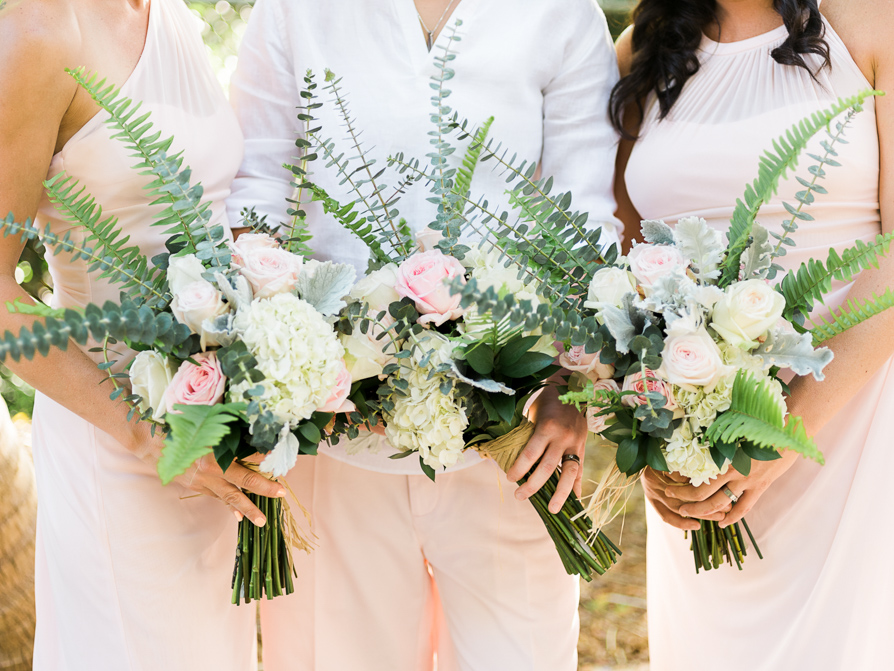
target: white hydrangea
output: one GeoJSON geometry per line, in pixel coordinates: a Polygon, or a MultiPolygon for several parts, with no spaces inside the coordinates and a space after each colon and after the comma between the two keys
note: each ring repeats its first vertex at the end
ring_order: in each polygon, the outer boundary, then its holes
{"type": "Polygon", "coordinates": [[[419,453],[425,464],[433,468],[452,466],[461,460],[464,447],[463,434],[468,426],[468,421],[464,407],[452,388],[448,394],[442,393],[441,386],[447,379],[443,374],[431,375],[431,371],[450,360],[453,347],[449,340],[434,332],[429,332],[416,341],[412,356],[403,360],[401,371],[403,379],[407,380],[409,387],[406,394],[395,394],[393,398],[395,405],[394,410],[385,417],[385,433],[391,445],[400,451],[414,451],[419,453]],[[424,368],[420,364],[427,355],[429,360],[424,368]]]}
{"type": "Polygon", "coordinates": [[[723,468],[718,468],[710,452],[709,447],[699,441],[699,437],[702,433],[698,426],[693,427],[692,422],[686,419],[674,433],[667,445],[665,454],[668,467],[673,472],[677,472],[690,479],[692,486],[698,486],[704,484],[721,474],[725,474],[729,467],[729,463],[724,464],[723,468]]]}
{"type": "MultiPolygon", "coordinates": [[[[280,293],[267,298],[256,300],[238,310],[233,327],[258,362],[258,367],[265,377],[263,382],[264,392],[260,399],[283,423],[300,421],[308,418],[328,400],[341,369],[344,350],[331,326],[320,313],[309,304],[291,293],[280,293]]],[[[241,399],[244,393],[254,385],[250,381],[233,386],[231,394],[234,399],[241,399]]]]}

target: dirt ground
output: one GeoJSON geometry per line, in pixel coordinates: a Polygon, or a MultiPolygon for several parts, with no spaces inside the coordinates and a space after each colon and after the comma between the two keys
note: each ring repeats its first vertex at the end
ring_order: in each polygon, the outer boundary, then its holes
{"type": "MultiPolygon", "coordinates": [[[[596,576],[590,583],[582,582],[580,610],[581,633],[578,647],[581,671],[600,671],[604,669],[627,669],[631,671],[646,671],[648,667],[648,648],[646,606],[645,521],[645,503],[639,484],[628,501],[625,514],[612,522],[605,530],[608,536],[621,547],[623,554],[618,564],[603,576],[596,576]]],[[[589,446],[586,464],[586,479],[597,480],[614,455],[610,448],[589,446]]],[[[584,493],[589,492],[585,484],[584,493]]]]}

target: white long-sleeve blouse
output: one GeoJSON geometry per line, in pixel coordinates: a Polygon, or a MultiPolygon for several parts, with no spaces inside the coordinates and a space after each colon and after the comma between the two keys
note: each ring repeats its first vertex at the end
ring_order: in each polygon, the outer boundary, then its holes
{"type": "MultiPolygon", "coordinates": [[[[227,205],[231,222],[238,227],[242,208],[252,207],[272,223],[286,221],[287,198],[291,197],[290,175],[282,166],[296,157],[295,141],[303,125],[297,119],[306,71],[314,71],[324,107],[314,111],[324,132],[346,156],[355,155],[334,106],[321,91],[326,68],[340,77],[357,128],[377,170],[384,167],[388,156],[401,152],[426,164],[431,150],[432,76],[437,72],[433,56],[440,54],[456,21],[461,19],[452,67],[455,71],[446,103],[475,126],[494,115],[490,136],[521,158],[539,162],[543,175],[553,175],[556,190],[571,190],[575,209],[590,213],[589,225],[603,225],[603,241],[617,241],[620,226],[614,216],[612,185],[617,137],[607,119],[608,96],[618,77],[617,62],[604,15],[594,0],[461,0],[430,54],[427,50],[413,0],[257,0],[244,40],[229,94],[245,136],[245,156],[227,205]]],[[[353,263],[362,274],[368,258],[365,246],[314,204],[305,207],[313,237],[310,243],[317,258],[353,263]]],[[[379,437],[368,437],[376,455],[365,449],[351,456],[343,446],[326,449],[327,454],[373,470],[395,473],[420,473],[417,460],[387,460],[393,450],[379,437]]],[[[397,206],[414,231],[425,228],[435,217],[436,209],[424,184],[410,188],[397,206]]],[[[506,209],[506,179],[485,162],[476,172],[471,193],[484,194],[495,209],[506,209]]],[[[346,185],[339,185],[341,177],[321,159],[311,166],[313,179],[344,204],[354,199],[346,185]]],[[[458,150],[451,158],[458,163],[464,153],[458,150]]],[[[466,457],[467,466],[478,458],[466,457]]]]}

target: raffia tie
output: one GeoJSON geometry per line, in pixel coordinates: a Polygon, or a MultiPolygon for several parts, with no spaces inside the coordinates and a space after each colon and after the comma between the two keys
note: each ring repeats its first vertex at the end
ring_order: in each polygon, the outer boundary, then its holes
{"type": "Polygon", "coordinates": [[[639,478],[639,474],[630,478],[619,471],[617,465],[613,460],[611,466],[605,470],[593,493],[586,498],[585,510],[576,517],[586,516],[590,518],[593,528],[597,532],[603,528],[624,512],[627,503],[639,478]]]}
{"type": "Polygon", "coordinates": [[[533,435],[535,424],[524,418],[520,425],[506,434],[489,442],[477,444],[472,447],[484,457],[493,459],[503,471],[507,472],[515,462],[533,435]]]}

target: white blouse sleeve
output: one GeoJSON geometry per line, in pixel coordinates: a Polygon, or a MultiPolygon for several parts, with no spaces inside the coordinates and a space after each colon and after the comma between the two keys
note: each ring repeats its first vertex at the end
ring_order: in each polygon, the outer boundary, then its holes
{"type": "Polygon", "coordinates": [[[292,175],[282,164],[293,163],[298,151],[294,143],[299,134],[298,108],[301,103],[299,84],[294,72],[293,56],[286,29],[276,0],[257,0],[240,49],[238,64],[231,83],[230,99],[245,138],[245,152],[242,164],[233,183],[231,196],[226,200],[229,219],[233,227],[240,227],[243,208],[253,207],[258,215],[266,215],[270,225],[275,226],[287,220],[288,198],[293,195],[292,175]]]}
{"type": "Polygon", "coordinates": [[[608,111],[609,95],[619,76],[616,56],[604,14],[593,0],[585,0],[578,5],[587,6],[576,29],[570,33],[564,65],[544,90],[544,128],[541,166],[543,176],[554,176],[556,190],[571,191],[573,198],[572,209],[590,213],[587,228],[601,225],[603,229],[602,243],[619,242],[623,228],[614,215],[616,205],[613,193],[613,179],[618,137],[609,120],[608,111]]]}

